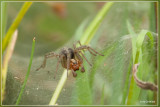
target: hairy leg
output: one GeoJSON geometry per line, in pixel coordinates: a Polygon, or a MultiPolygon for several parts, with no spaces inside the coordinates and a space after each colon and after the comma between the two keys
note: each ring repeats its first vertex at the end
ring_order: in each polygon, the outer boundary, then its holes
{"type": "MultiPolygon", "coordinates": [[[[80,60],[82,64],[83,63],[83,59],[81,57],[78,53],[79,52],[84,58],[88,63],[91,67],[93,65],[90,63],[89,62],[82,52],[80,51],[79,50],[79,46],[76,50],[76,45],[78,42],[81,48],[82,46],[80,42],[81,41],[77,41],[77,42],[73,44],[74,50],[75,48],[75,53],[77,57],[79,60],[79,62],[80,60]],[[77,52],[77,50],[78,50],[78,51],[77,52]]],[[[96,54],[95,54],[89,50],[91,54],[95,55],[96,57],[96,54]]],[[[83,68],[84,68],[84,67],[83,66],[83,68]]]]}
{"type": "Polygon", "coordinates": [[[89,48],[88,50],[92,55],[97,56],[95,53],[93,53],[89,48]]]}
{"type": "Polygon", "coordinates": [[[73,44],[74,49],[76,49],[76,46],[78,42],[80,46],[82,46],[79,40],[73,44]]]}
{"type": "Polygon", "coordinates": [[[85,70],[83,64],[83,60],[81,56],[77,53],[75,53],[75,54],[80,62],[81,64],[81,72],[85,72],[85,70]]]}
{"type": "Polygon", "coordinates": [[[70,58],[71,60],[70,56],[71,56],[68,50],[67,51],[67,76],[68,78],[68,73],[70,62],[70,58]]]}
{"type": "Polygon", "coordinates": [[[81,63],[82,64],[83,63],[83,59],[82,58],[79,54],[80,53],[75,52],[75,54],[77,58],[81,63]]]}
{"type": "Polygon", "coordinates": [[[105,56],[101,54],[89,46],[84,45],[82,46],[81,46],[75,49],[78,50],[80,50],[78,51],[86,49],[87,50],[92,54],[93,54],[93,55],[98,54],[102,56],[105,56]],[[92,53],[94,52],[95,54],[92,53]],[[92,50],[93,52],[91,52],[92,50]]]}
{"type": "Polygon", "coordinates": [[[54,73],[54,78],[55,80],[56,76],[58,68],[60,62],[60,58],[57,63],[55,75],[54,73]]]}
{"type": "Polygon", "coordinates": [[[82,73],[85,72],[85,69],[83,65],[81,65],[81,71],[82,73]]]}
{"type": "Polygon", "coordinates": [[[74,77],[78,76],[77,75],[77,74],[73,69],[71,70],[74,77]]]}
{"type": "Polygon", "coordinates": [[[50,52],[48,53],[44,56],[44,59],[42,65],[38,68],[35,70],[37,71],[42,68],[45,68],[47,59],[53,57],[58,57],[60,55],[53,52],[50,52]]]}
{"type": "Polygon", "coordinates": [[[84,58],[91,67],[92,65],[87,59],[81,51],[78,52],[84,57],[84,58]]]}

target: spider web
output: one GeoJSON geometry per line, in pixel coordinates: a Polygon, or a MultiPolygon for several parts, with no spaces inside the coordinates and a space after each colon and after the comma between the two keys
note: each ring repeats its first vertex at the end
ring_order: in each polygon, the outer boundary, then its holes
{"type": "MultiPolygon", "coordinates": [[[[128,71],[128,67],[132,56],[132,49],[131,38],[129,34],[120,32],[127,29],[127,28],[120,29],[124,24],[127,18],[123,14],[127,11],[122,10],[127,10],[124,5],[126,4],[118,3],[120,4],[115,5],[104,21],[100,28],[97,32],[90,44],[90,46],[98,51],[103,52],[110,48],[114,48],[113,44],[116,43],[118,44],[105,60],[96,70],[94,78],[93,89],[94,91],[93,96],[93,100],[95,105],[100,105],[100,96],[102,92],[103,84],[105,89],[104,93],[104,97],[105,101],[104,105],[117,105],[121,103],[122,96],[123,92],[123,88],[125,87],[126,76],[128,71]],[[117,13],[118,18],[112,13],[117,13]]],[[[48,105],[51,98],[57,86],[59,80],[64,70],[60,64],[55,80],[54,77],[57,61],[57,59],[55,58],[48,59],[45,68],[38,71],[35,70],[41,65],[44,58],[44,55],[39,56],[35,53],[32,65],[30,74],[25,88],[20,104],[25,105],[48,105]]],[[[18,96],[26,74],[29,62],[30,56],[26,56],[22,55],[15,51],[10,61],[8,70],[7,79],[5,99],[3,103],[5,105],[14,105],[18,96]]],[[[75,84],[76,79],[71,75],[69,75],[60,95],[58,99],[57,104],[64,105],[77,104],[73,100],[77,98],[74,96],[75,84]]],[[[75,34],[76,38],[71,38],[70,41],[65,44],[54,52],[59,53],[61,48],[65,46],[66,47],[72,47],[73,41],[78,40],[77,37],[82,35],[86,25],[88,24],[88,20],[82,24],[78,30],[78,36],[75,34]]],[[[135,3],[135,5],[129,4],[129,12],[135,12],[135,6],[140,7],[140,11],[136,13],[139,15],[141,11],[145,14],[148,9],[148,4],[144,5],[135,3]]],[[[142,53],[145,56],[156,56],[150,52],[157,52],[157,49],[155,48],[150,49],[142,53]]],[[[94,63],[96,57],[91,57],[87,51],[85,54],[90,62],[94,63]]],[[[42,49],[42,51],[50,50],[52,49],[46,49],[41,46],[43,45],[38,45],[35,52],[42,49]]],[[[93,67],[88,67],[89,65],[85,63],[89,70],[85,72],[91,74],[90,70],[93,67]]],[[[143,44],[149,44],[146,39],[143,44]]],[[[153,76],[149,76],[150,72],[147,78],[153,78],[153,76]]],[[[154,38],[156,38],[158,34],[154,34],[154,38]]],[[[83,81],[83,78],[78,80],[79,81],[83,81]]],[[[144,28],[148,29],[146,26],[144,28]]],[[[156,42],[154,42],[155,47],[156,42]]],[[[27,45],[26,47],[31,47],[27,45]]],[[[133,19],[130,20],[134,21],[133,19]]],[[[141,17],[143,16],[138,16],[141,17]]]]}
{"type": "MultiPolygon", "coordinates": [[[[119,92],[123,92],[122,91],[122,87],[124,87],[125,78],[132,55],[131,41],[131,37],[129,35],[125,35],[127,36],[123,36],[120,40],[114,41],[119,44],[116,48],[109,56],[104,63],[98,69],[95,75],[94,83],[94,87],[93,89],[98,92],[100,92],[104,83],[106,84],[105,87],[105,97],[107,97],[113,99],[119,95],[118,99],[122,99],[122,93],[120,95],[119,92]],[[118,89],[119,91],[116,90],[118,89]]],[[[63,69],[60,64],[57,74],[56,79],[54,79],[54,75],[56,67],[57,62],[57,58],[52,58],[48,60],[45,68],[38,71],[36,71],[37,67],[39,67],[40,66],[42,62],[44,57],[43,56],[41,57],[34,57],[34,58],[30,74],[27,83],[25,90],[22,97],[21,104],[25,105],[26,104],[35,105],[33,104],[47,105],[49,102],[61,76],[63,71],[63,69]]],[[[15,104],[16,98],[17,98],[20,91],[21,86],[24,80],[26,74],[29,61],[29,57],[20,57],[17,55],[15,53],[11,60],[9,66],[7,80],[7,91],[6,95],[7,99],[4,103],[5,104],[15,104]]],[[[71,98],[72,92],[75,86],[75,78],[71,75],[70,74],[57,102],[59,104],[69,104],[71,98]]],[[[157,49],[151,49],[147,52],[143,53],[143,55],[150,55],[150,52],[157,51],[157,49]]],[[[100,93],[99,94],[95,94],[95,98],[97,98],[100,93]]],[[[107,48],[108,47],[112,46],[109,44],[107,44],[107,48]]],[[[95,61],[91,57],[90,61],[95,61]]],[[[145,41],[144,45],[148,43],[149,42],[145,41]]],[[[109,101],[110,102],[115,104],[115,102],[109,101]]],[[[85,72],[89,72],[91,71],[87,71],[85,72]]],[[[90,66],[89,69],[91,68],[90,66]]]]}

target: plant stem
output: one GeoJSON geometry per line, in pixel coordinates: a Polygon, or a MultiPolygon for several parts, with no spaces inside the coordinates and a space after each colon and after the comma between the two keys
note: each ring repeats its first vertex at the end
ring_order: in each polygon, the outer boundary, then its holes
{"type": "Polygon", "coordinates": [[[20,93],[16,102],[16,106],[17,105],[19,104],[23,93],[28,79],[31,67],[32,63],[33,55],[34,55],[35,43],[35,36],[33,39],[32,48],[30,60],[27,73],[25,77],[25,79],[21,89],[20,93]]]}
{"type": "MultiPolygon", "coordinates": [[[[67,70],[64,70],[64,71],[58,84],[58,86],[57,86],[55,91],[53,95],[49,104],[50,105],[55,105],[59,95],[67,79],[67,70]]],[[[68,74],[70,74],[71,71],[69,70],[68,74]]]]}
{"type": "Polygon", "coordinates": [[[25,2],[22,8],[18,14],[16,18],[10,27],[6,35],[3,39],[2,44],[2,54],[3,54],[7,46],[10,41],[12,35],[17,28],[19,24],[23,18],[23,17],[29,8],[31,6],[32,2],[25,2]]]}

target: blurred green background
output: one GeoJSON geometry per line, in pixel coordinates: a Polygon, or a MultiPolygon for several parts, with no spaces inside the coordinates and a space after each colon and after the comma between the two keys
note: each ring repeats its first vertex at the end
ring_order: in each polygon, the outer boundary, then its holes
{"type": "MultiPolygon", "coordinates": [[[[4,105],[14,105],[19,94],[21,86],[24,80],[29,62],[32,42],[32,38],[36,36],[36,44],[34,57],[30,75],[24,92],[21,100],[20,105],[48,105],[54,91],[62,74],[63,69],[60,65],[56,79],[53,78],[57,61],[56,57],[48,60],[46,68],[39,71],[35,71],[42,63],[44,54],[51,51],[60,52],[61,47],[72,47],[72,44],[78,40],[82,33],[104,4],[106,2],[34,2],[25,15],[18,28],[18,37],[13,55],[10,62],[7,77],[7,82],[5,98],[3,102],[4,105]]],[[[91,47],[102,53],[107,51],[108,56],[98,68],[91,67],[85,62],[86,72],[91,83],[91,104],[96,105],[117,105],[126,104],[122,101],[124,94],[124,89],[130,84],[125,82],[128,78],[126,73],[131,71],[131,67],[129,67],[132,57],[132,46],[126,22],[129,20],[134,28],[135,32],[138,33],[143,29],[151,30],[156,38],[155,17],[154,2],[115,2],[115,4],[111,7],[109,11],[95,35],[90,44],[91,47]],[[92,71],[94,71],[94,76],[92,75],[92,71]]],[[[76,80],[71,74],[67,80],[65,85],[56,104],[64,105],[80,104],[76,94],[81,90],[77,90],[78,85],[76,83],[76,80]]],[[[150,73],[143,78],[143,80],[154,82],[156,81],[155,74],[156,69],[155,67],[156,59],[155,52],[157,51],[156,47],[153,49],[148,49],[148,51],[144,51],[143,55],[145,60],[151,59],[148,64],[154,65],[149,69],[144,69],[150,73]]],[[[8,2],[7,9],[7,24],[6,29],[9,28],[24,2],[8,2]]],[[[140,103],[141,100],[152,100],[156,102],[156,93],[142,90],[139,95],[139,100],[134,103],[140,105],[147,105],[149,104],[140,103]]],[[[87,57],[93,64],[96,63],[96,58],[86,52],[87,57]]],[[[147,39],[144,43],[144,48],[148,43],[147,39]]],[[[81,81],[84,79],[81,79],[77,81],[81,81]]],[[[84,74],[78,74],[79,76],[84,74]]]]}

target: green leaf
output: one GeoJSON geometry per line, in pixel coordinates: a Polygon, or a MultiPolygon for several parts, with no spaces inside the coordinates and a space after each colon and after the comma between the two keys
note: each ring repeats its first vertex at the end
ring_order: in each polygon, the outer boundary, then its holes
{"type": "MultiPolygon", "coordinates": [[[[144,72],[143,67],[141,63],[143,63],[142,56],[142,45],[146,35],[149,37],[151,47],[153,47],[154,39],[153,40],[153,35],[151,34],[152,33],[146,30],[143,30],[139,33],[137,37],[136,37],[134,32],[132,28],[130,23],[128,21],[127,25],[128,23],[128,29],[130,33],[132,36],[132,48],[133,64],[135,64],[140,63],[138,77],[141,78],[143,78],[141,77],[145,74],[145,70],[144,72]]],[[[132,75],[131,80],[131,81],[129,89],[128,97],[127,101],[127,105],[135,104],[139,97],[140,91],[141,90],[136,84],[132,75]]]]}
{"type": "Polygon", "coordinates": [[[22,8],[18,14],[16,18],[10,27],[6,35],[3,39],[2,44],[2,54],[3,54],[5,50],[8,45],[8,43],[9,43],[12,36],[12,35],[17,28],[23,18],[30,6],[31,6],[32,2],[25,2],[23,6],[22,7],[22,8]]]}
{"type": "Polygon", "coordinates": [[[3,58],[2,73],[2,101],[4,98],[6,87],[6,81],[8,69],[8,66],[13,53],[13,52],[16,42],[18,34],[18,30],[16,30],[13,35],[10,43],[9,44],[5,54],[3,58]]]}
{"type": "Polygon", "coordinates": [[[142,30],[138,36],[137,38],[136,45],[137,50],[138,52],[141,48],[145,37],[147,35],[149,38],[152,49],[153,47],[154,40],[152,35],[149,31],[145,30],[142,30]]]}

